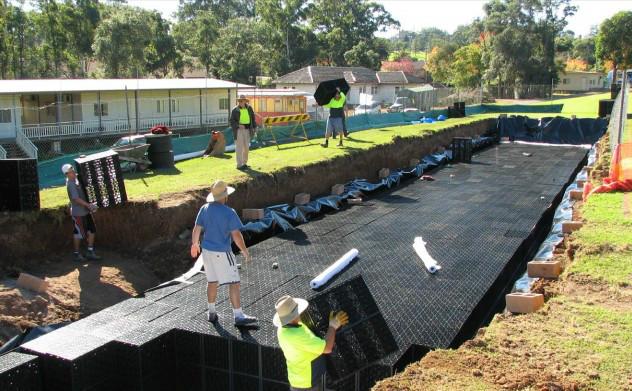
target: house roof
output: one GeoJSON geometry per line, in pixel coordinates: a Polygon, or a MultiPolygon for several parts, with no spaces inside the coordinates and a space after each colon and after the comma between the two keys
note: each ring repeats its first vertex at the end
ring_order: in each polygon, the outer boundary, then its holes
{"type": "Polygon", "coordinates": [[[562,73],[566,75],[573,74],[594,75],[597,76],[605,76],[605,74],[601,72],[593,71],[563,71],[562,73]]]}
{"type": "Polygon", "coordinates": [[[212,89],[225,89],[238,87],[242,88],[250,86],[233,82],[209,78],[193,78],[189,79],[49,79],[27,80],[0,80],[0,94],[42,93],[104,91],[124,91],[126,88],[131,91],[154,90],[212,89]]]}
{"type": "Polygon", "coordinates": [[[380,84],[423,84],[426,82],[424,80],[418,77],[411,74],[406,73],[402,71],[377,71],[377,77],[380,84]]]}
{"type": "Polygon", "coordinates": [[[423,84],[424,80],[416,76],[399,71],[385,72],[379,72],[363,67],[337,67],[315,66],[308,66],[282,76],[272,82],[276,84],[317,84],[323,81],[335,79],[344,78],[350,84],[423,84]]]}
{"type": "Polygon", "coordinates": [[[262,88],[258,89],[251,88],[245,89],[241,88],[238,90],[238,94],[242,94],[248,96],[306,96],[311,94],[302,91],[291,89],[266,89],[262,88]]]}
{"type": "Polygon", "coordinates": [[[273,81],[273,83],[282,84],[316,84],[328,80],[343,78],[350,84],[363,83],[378,83],[375,71],[369,69],[364,67],[337,67],[315,66],[308,66],[282,76],[273,81]]]}

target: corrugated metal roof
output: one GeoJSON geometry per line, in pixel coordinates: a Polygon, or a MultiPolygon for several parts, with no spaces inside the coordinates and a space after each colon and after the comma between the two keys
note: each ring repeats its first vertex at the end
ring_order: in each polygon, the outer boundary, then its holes
{"type": "Polygon", "coordinates": [[[209,78],[192,78],[188,79],[48,79],[26,80],[0,80],[0,94],[42,93],[104,91],[121,91],[127,89],[131,91],[140,90],[164,90],[203,89],[225,89],[238,87],[243,88],[252,87],[248,85],[227,81],[209,78]]]}

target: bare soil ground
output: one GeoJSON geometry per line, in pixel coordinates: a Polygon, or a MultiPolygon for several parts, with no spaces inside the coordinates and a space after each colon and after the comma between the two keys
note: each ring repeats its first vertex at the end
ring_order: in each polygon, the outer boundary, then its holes
{"type": "MultiPolygon", "coordinates": [[[[603,345],[617,341],[608,341],[608,320],[604,319],[601,330],[593,330],[593,325],[584,323],[584,313],[604,310],[615,314],[630,313],[632,309],[632,291],[629,287],[614,290],[605,283],[579,275],[571,275],[563,282],[550,282],[538,288],[553,298],[542,311],[527,316],[497,315],[489,328],[481,328],[476,336],[456,350],[441,350],[430,353],[419,362],[412,364],[401,374],[382,381],[375,386],[374,390],[585,390],[601,389],[600,378],[607,375],[599,369],[604,360],[601,350],[586,351],[595,331],[604,335],[603,345]]],[[[619,390],[632,390],[632,377],[615,380],[619,390]]]]}
{"type": "Polygon", "coordinates": [[[39,294],[16,287],[16,279],[7,278],[0,282],[0,345],[26,329],[31,327],[75,320],[122,301],[158,284],[160,280],[139,260],[122,257],[113,253],[101,252],[102,260],[95,262],[76,263],[67,256],[49,257],[26,272],[45,279],[49,282],[49,288],[46,294],[39,294]]]}

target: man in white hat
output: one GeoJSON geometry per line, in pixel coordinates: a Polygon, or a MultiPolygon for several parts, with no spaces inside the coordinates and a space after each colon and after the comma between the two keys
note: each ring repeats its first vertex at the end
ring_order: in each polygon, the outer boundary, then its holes
{"type": "Polygon", "coordinates": [[[255,119],[254,111],[250,105],[248,100],[245,95],[240,95],[238,99],[238,105],[233,108],[230,117],[230,124],[233,131],[235,146],[235,150],[237,166],[238,169],[246,169],[250,167],[247,164],[249,151],[250,139],[255,134],[257,125],[255,119]]]}
{"type": "Polygon", "coordinates": [[[348,315],[343,311],[330,313],[329,322],[329,327],[324,339],[319,338],[306,326],[300,320],[300,315],[308,307],[308,303],[305,299],[291,297],[286,295],[280,298],[275,305],[276,313],[273,319],[273,323],[277,328],[278,341],[286,359],[288,374],[288,378],[292,391],[320,391],[322,376],[326,371],[323,355],[332,353],[335,342],[336,331],[349,322],[348,315]]]}
{"type": "Polygon", "coordinates": [[[64,164],[61,169],[66,178],[66,184],[67,192],[70,202],[70,212],[73,222],[73,236],[74,254],[73,259],[78,263],[86,260],[80,251],[80,247],[82,239],[87,239],[87,250],[86,257],[91,260],[98,260],[101,258],[94,252],[94,243],[96,231],[96,227],[92,213],[96,211],[97,206],[88,202],[83,189],[80,185],[74,167],[70,164],[64,164]]]}
{"type": "Polygon", "coordinates": [[[208,320],[215,323],[218,319],[215,304],[218,286],[229,285],[229,295],[234,315],[234,322],[236,326],[243,326],[258,322],[255,317],[244,314],[241,308],[240,299],[240,278],[236,258],[232,251],[231,242],[234,241],[247,261],[250,261],[250,256],[242,235],[240,231],[243,225],[235,210],[226,205],[227,197],[235,191],[234,187],[227,186],[225,182],[218,180],[212,185],[211,190],[206,199],[207,203],[201,207],[198,213],[192,235],[191,256],[196,259],[201,252],[207,278],[208,320]],[[200,236],[204,230],[203,240],[200,245],[200,236]]]}

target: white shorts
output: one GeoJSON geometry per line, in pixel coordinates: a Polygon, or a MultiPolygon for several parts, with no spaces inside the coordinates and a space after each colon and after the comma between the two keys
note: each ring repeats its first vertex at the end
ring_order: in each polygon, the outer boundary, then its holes
{"type": "Polygon", "coordinates": [[[239,283],[240,279],[235,255],[231,251],[227,252],[216,252],[203,249],[202,254],[205,272],[209,283],[216,282],[220,285],[239,283]]]}

